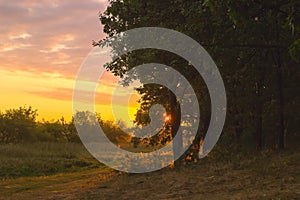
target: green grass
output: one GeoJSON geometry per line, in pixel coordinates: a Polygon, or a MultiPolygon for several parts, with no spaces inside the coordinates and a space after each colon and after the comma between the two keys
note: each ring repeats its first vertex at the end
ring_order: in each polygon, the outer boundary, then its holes
{"type": "Polygon", "coordinates": [[[52,143],[47,142],[43,143],[23,144],[12,144],[0,145],[0,180],[21,177],[40,176],[57,174],[58,173],[62,173],[75,172],[84,170],[103,166],[95,159],[89,154],[82,144],[70,143],[52,143]]]}
{"type": "Polygon", "coordinates": [[[91,199],[254,199],[278,199],[287,200],[298,199],[300,178],[299,173],[299,165],[300,153],[299,149],[279,151],[271,150],[267,150],[252,152],[246,152],[216,151],[221,149],[216,148],[205,158],[198,163],[187,163],[178,167],[172,168],[167,168],[154,172],[143,174],[130,174],[117,172],[107,167],[87,170],[71,173],[62,173],[50,176],[32,177],[23,177],[15,179],[0,181],[0,199],[91,199]]]}

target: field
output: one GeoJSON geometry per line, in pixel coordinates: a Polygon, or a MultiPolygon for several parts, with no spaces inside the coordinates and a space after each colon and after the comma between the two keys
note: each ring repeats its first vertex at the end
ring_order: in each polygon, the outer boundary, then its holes
{"type": "Polygon", "coordinates": [[[96,161],[78,144],[65,144],[40,143],[32,145],[1,146],[1,166],[0,199],[102,199],[175,199],[262,199],[286,200],[299,199],[300,193],[300,180],[299,167],[300,155],[299,151],[291,151],[287,150],[282,152],[272,151],[253,152],[234,154],[222,153],[215,151],[197,164],[189,164],[174,168],[166,168],[159,171],[146,174],[127,174],[114,171],[103,166],[96,161]]]}
{"type": "Polygon", "coordinates": [[[71,143],[62,143],[40,142],[42,143],[18,144],[14,144],[0,145],[0,179],[2,180],[21,177],[34,176],[39,176],[52,175],[58,173],[63,173],[80,171],[92,168],[96,168],[101,166],[101,164],[91,156],[81,144],[71,143]]]}

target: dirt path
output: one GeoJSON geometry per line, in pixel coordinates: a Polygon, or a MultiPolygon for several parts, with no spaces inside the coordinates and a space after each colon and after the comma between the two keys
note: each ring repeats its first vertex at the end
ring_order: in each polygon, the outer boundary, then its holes
{"type": "Polygon", "coordinates": [[[0,182],[0,199],[102,199],[134,200],[137,199],[161,199],[168,200],[187,199],[191,200],[208,199],[286,199],[299,199],[300,195],[299,152],[288,157],[283,155],[264,157],[257,159],[242,161],[237,163],[228,161],[220,163],[206,163],[186,166],[174,169],[166,169],[152,173],[135,175],[116,172],[108,169],[101,169],[93,170],[77,173],[35,178],[23,178],[12,180],[8,180],[0,182]]]}
{"type": "Polygon", "coordinates": [[[76,198],[78,194],[84,193],[91,189],[98,187],[103,183],[115,177],[119,174],[109,169],[101,169],[91,170],[77,173],[65,174],[60,174],[53,176],[40,177],[32,178],[22,178],[10,180],[0,181],[0,199],[71,199],[76,198]]]}

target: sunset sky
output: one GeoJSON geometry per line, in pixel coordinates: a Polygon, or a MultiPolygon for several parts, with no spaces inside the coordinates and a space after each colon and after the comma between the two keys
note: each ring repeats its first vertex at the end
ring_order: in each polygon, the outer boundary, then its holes
{"type": "MultiPolygon", "coordinates": [[[[39,115],[38,120],[44,119],[48,120],[57,119],[63,116],[68,120],[72,117],[72,93],[77,72],[87,56],[92,49],[92,40],[99,40],[105,37],[99,19],[99,12],[103,12],[107,5],[107,0],[16,0],[10,1],[4,0],[0,0],[0,92],[0,111],[21,106],[31,106],[38,110],[39,115]]],[[[105,80],[97,91],[96,99],[97,105],[97,111],[101,113],[104,118],[112,119],[109,93],[113,90],[108,83],[106,86],[105,80]]],[[[130,109],[132,114],[136,110],[137,104],[135,103],[137,96],[132,96],[130,109]]],[[[107,75],[105,78],[108,82],[115,81],[114,77],[107,75]]],[[[127,98],[129,94],[121,94],[127,98]]]]}

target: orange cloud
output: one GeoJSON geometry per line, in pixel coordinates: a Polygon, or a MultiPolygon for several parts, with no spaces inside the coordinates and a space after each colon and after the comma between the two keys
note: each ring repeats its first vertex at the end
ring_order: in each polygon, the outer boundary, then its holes
{"type": "MultiPolygon", "coordinates": [[[[40,97],[51,99],[67,101],[72,101],[72,99],[73,89],[65,88],[56,88],[56,89],[49,91],[29,91],[28,93],[39,96],[40,97]]],[[[137,107],[137,102],[139,98],[139,96],[135,93],[133,94],[129,93],[127,94],[115,94],[115,98],[116,100],[114,103],[121,106],[132,106],[137,107]]],[[[100,92],[99,90],[95,93],[95,104],[102,105],[109,105],[109,107],[112,103],[112,94],[100,92]]],[[[84,103],[86,98],[83,97],[87,96],[94,95],[94,93],[92,92],[84,91],[80,91],[80,95],[81,94],[83,98],[81,99],[84,103]]]]}

